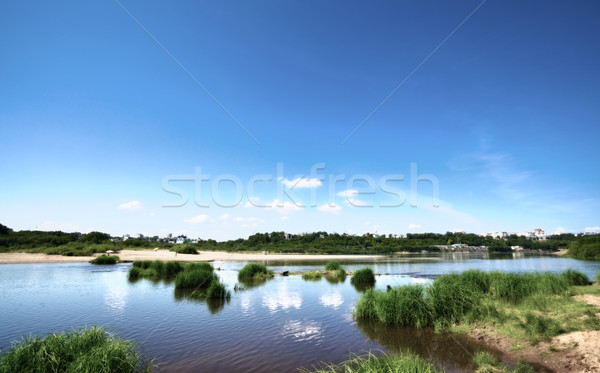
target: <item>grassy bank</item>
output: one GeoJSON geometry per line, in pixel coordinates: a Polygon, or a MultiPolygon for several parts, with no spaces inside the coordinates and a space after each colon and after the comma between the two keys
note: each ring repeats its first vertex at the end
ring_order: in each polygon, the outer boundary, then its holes
{"type": "Polygon", "coordinates": [[[323,366],[311,371],[307,370],[300,370],[305,373],[311,372],[318,373],[377,373],[400,372],[423,373],[433,373],[442,372],[442,370],[437,370],[430,360],[426,360],[410,352],[393,354],[378,356],[371,354],[364,356],[357,356],[339,365],[333,365],[331,364],[323,366]]]}
{"type": "Polygon", "coordinates": [[[495,272],[486,273],[478,270],[471,270],[461,273],[439,276],[430,286],[410,285],[397,287],[388,292],[369,290],[359,299],[355,311],[356,318],[378,320],[384,323],[420,327],[433,327],[440,330],[450,327],[472,326],[479,324],[492,325],[502,334],[522,340],[526,340],[534,344],[542,340],[548,340],[558,334],[579,330],[600,329],[600,322],[595,315],[597,311],[591,306],[577,301],[569,296],[593,287],[580,284],[590,284],[582,273],[574,271],[568,271],[561,274],[539,273],[519,274],[495,272]]]}
{"type": "Polygon", "coordinates": [[[24,338],[19,342],[14,344],[10,350],[0,354],[0,372],[4,373],[13,372],[117,372],[151,372],[151,366],[142,356],[133,342],[116,338],[101,327],[96,327],[55,334],[45,337],[32,337],[24,338]]]}

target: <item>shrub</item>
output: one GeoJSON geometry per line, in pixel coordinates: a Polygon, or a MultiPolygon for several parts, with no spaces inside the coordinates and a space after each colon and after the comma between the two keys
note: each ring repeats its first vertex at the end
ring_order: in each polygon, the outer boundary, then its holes
{"type": "Polygon", "coordinates": [[[140,267],[134,266],[132,266],[129,271],[128,274],[128,278],[131,280],[137,280],[140,276],[141,271],[140,267]]]}
{"type": "Polygon", "coordinates": [[[360,269],[355,272],[352,276],[351,279],[351,283],[355,285],[374,285],[375,283],[375,279],[373,271],[369,268],[368,267],[366,268],[360,269]]]}
{"type": "Polygon", "coordinates": [[[100,265],[113,265],[119,262],[119,256],[114,256],[102,255],[97,257],[90,261],[91,264],[100,265]]]}
{"type": "Polygon", "coordinates": [[[262,264],[256,263],[249,263],[243,267],[240,271],[238,275],[238,280],[248,279],[255,278],[267,277],[272,275],[272,272],[267,270],[266,266],[262,264]]]}
{"type": "Polygon", "coordinates": [[[23,338],[20,342],[14,344],[9,351],[0,355],[0,371],[5,372],[121,372],[150,371],[150,367],[143,363],[142,357],[136,350],[136,345],[132,342],[116,338],[106,332],[105,328],[95,327],[88,329],[82,329],[50,335],[44,338],[36,337],[23,338]]]}
{"type": "Polygon", "coordinates": [[[197,250],[193,246],[185,245],[184,246],[176,248],[175,251],[180,254],[190,254],[197,255],[199,254],[197,250]]]}
{"type": "Polygon", "coordinates": [[[330,261],[326,263],[325,268],[326,271],[335,271],[341,268],[339,262],[335,261],[330,261]]]}

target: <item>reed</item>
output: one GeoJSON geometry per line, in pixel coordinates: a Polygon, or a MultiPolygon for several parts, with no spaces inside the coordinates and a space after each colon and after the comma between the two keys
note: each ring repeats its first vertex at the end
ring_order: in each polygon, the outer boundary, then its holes
{"type": "Polygon", "coordinates": [[[12,348],[8,352],[0,354],[0,372],[101,372],[150,372],[152,367],[150,363],[145,362],[137,347],[133,342],[116,338],[100,326],[87,329],[81,329],[54,334],[43,338],[31,336],[13,344],[12,348]]]}
{"type": "Polygon", "coordinates": [[[584,274],[576,270],[574,270],[570,269],[562,273],[562,274],[565,278],[569,286],[583,286],[590,285],[591,283],[588,277],[584,274]]]}
{"type": "Polygon", "coordinates": [[[351,280],[351,284],[356,285],[371,285],[371,286],[375,284],[375,279],[373,271],[370,268],[366,267],[368,268],[363,268],[358,270],[352,275],[351,280]]]}
{"type": "Polygon", "coordinates": [[[249,263],[243,267],[240,271],[238,275],[238,280],[264,278],[273,277],[273,272],[268,270],[265,265],[257,263],[249,263]]]}
{"type": "Polygon", "coordinates": [[[118,256],[101,255],[97,257],[90,261],[91,264],[100,265],[113,265],[119,262],[120,260],[118,256]]]}
{"type": "Polygon", "coordinates": [[[175,289],[196,289],[201,288],[205,289],[209,288],[213,281],[218,281],[218,276],[211,271],[204,269],[195,269],[197,270],[186,271],[179,272],[175,278],[175,289]]]}
{"type": "Polygon", "coordinates": [[[335,261],[330,261],[326,263],[325,268],[326,271],[336,271],[340,269],[341,268],[339,262],[335,261]]]}
{"type": "Polygon", "coordinates": [[[226,288],[224,284],[217,280],[214,280],[207,289],[206,296],[207,299],[230,299],[231,295],[229,291],[226,288]]]}

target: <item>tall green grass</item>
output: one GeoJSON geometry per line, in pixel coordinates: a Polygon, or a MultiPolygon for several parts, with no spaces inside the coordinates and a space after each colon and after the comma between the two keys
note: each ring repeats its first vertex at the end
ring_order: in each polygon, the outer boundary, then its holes
{"type": "Polygon", "coordinates": [[[176,276],[182,272],[188,272],[201,270],[213,273],[214,269],[210,263],[202,262],[186,263],[175,261],[164,262],[156,260],[157,261],[134,261],[129,271],[129,279],[134,281],[143,278],[147,278],[156,281],[162,280],[167,281],[173,280],[176,276]]]}
{"type": "Polygon", "coordinates": [[[102,255],[97,257],[90,261],[91,264],[100,265],[113,265],[119,262],[119,257],[117,256],[102,255]]]}
{"type": "Polygon", "coordinates": [[[485,351],[476,351],[473,357],[473,364],[477,373],[501,373],[505,372],[510,373],[533,373],[534,371],[533,367],[527,364],[522,362],[518,362],[512,369],[508,366],[504,364],[497,358],[489,352],[485,351]]]}
{"type": "Polygon", "coordinates": [[[319,281],[321,280],[323,276],[321,272],[317,271],[309,271],[311,272],[306,272],[302,274],[302,279],[306,281],[319,281]]]}
{"type": "Polygon", "coordinates": [[[340,265],[339,262],[335,261],[330,261],[326,263],[325,268],[326,271],[336,271],[340,269],[340,265]]]}
{"type": "Polygon", "coordinates": [[[591,283],[588,277],[584,274],[576,270],[574,270],[570,269],[562,273],[563,275],[566,279],[569,286],[581,286],[590,285],[591,283]]]}
{"type": "Polygon", "coordinates": [[[424,359],[411,352],[403,352],[395,354],[384,354],[381,356],[377,356],[371,353],[365,356],[356,356],[341,364],[337,365],[329,364],[311,371],[305,370],[301,370],[301,372],[328,373],[389,373],[395,372],[402,373],[433,373],[442,372],[442,370],[437,370],[431,360],[424,359]]]}
{"type": "Polygon", "coordinates": [[[213,280],[209,287],[208,288],[206,294],[206,298],[209,299],[230,299],[231,295],[229,291],[226,288],[224,284],[217,280],[213,280]]]}
{"type": "Polygon", "coordinates": [[[133,342],[116,338],[100,326],[87,329],[81,329],[51,335],[43,338],[39,337],[28,337],[13,345],[9,351],[0,353],[0,372],[4,373],[13,372],[98,372],[102,373],[121,372],[150,372],[151,366],[144,359],[133,342]]]}
{"type": "MultiPolygon", "coordinates": [[[[559,300],[569,294],[569,284],[582,282],[581,277],[573,271],[560,274],[542,273],[519,274],[495,272],[487,273],[475,269],[458,274],[449,274],[438,277],[429,286],[411,285],[397,287],[388,292],[369,290],[358,301],[355,310],[356,318],[379,320],[384,323],[421,327],[446,327],[454,324],[467,323],[482,320],[494,320],[502,324],[509,317],[504,310],[521,305],[525,305],[538,313],[548,309],[559,300]]],[[[525,321],[520,326],[526,333],[531,341],[544,340],[564,331],[556,321],[533,313],[525,316],[525,321]]]]}
{"type": "Polygon", "coordinates": [[[358,270],[352,275],[351,280],[351,284],[356,285],[374,285],[375,283],[375,277],[373,272],[370,268],[366,267],[368,268],[363,268],[358,270]]]}
{"type": "Polygon", "coordinates": [[[185,288],[190,289],[194,289],[201,288],[205,289],[209,288],[213,281],[218,281],[218,276],[211,271],[204,269],[195,269],[188,271],[183,271],[177,274],[175,278],[175,288],[180,289],[185,288]]]}
{"type": "Polygon", "coordinates": [[[242,268],[238,274],[238,280],[263,278],[272,277],[273,272],[268,270],[265,265],[258,263],[249,263],[242,268]]]}

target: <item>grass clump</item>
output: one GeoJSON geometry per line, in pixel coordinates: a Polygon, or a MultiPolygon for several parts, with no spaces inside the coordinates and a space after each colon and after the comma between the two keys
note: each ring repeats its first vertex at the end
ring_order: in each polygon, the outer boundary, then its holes
{"type": "Polygon", "coordinates": [[[210,263],[186,263],[175,261],[162,262],[162,261],[157,260],[155,261],[134,261],[132,266],[129,271],[129,279],[133,281],[138,279],[145,278],[156,281],[170,281],[174,279],[182,272],[188,272],[200,270],[213,273],[214,269],[210,263]]]}
{"type": "Polygon", "coordinates": [[[552,339],[552,337],[556,336],[565,332],[561,327],[559,322],[549,317],[541,316],[530,313],[526,313],[526,319],[522,326],[530,338],[531,344],[537,344],[541,340],[548,341],[552,339]]]}
{"type": "Polygon", "coordinates": [[[300,371],[306,373],[311,372],[318,373],[336,373],[340,372],[349,373],[407,372],[416,373],[433,373],[442,372],[441,370],[437,370],[431,360],[422,358],[415,354],[410,352],[404,352],[395,354],[384,354],[380,357],[370,353],[364,356],[356,356],[338,365],[328,364],[311,371],[305,370],[300,371]]]}
{"type": "Polygon", "coordinates": [[[318,271],[309,271],[311,272],[306,272],[302,274],[302,279],[306,281],[320,281],[322,278],[322,273],[318,271]]]}
{"type": "Polygon", "coordinates": [[[371,285],[371,286],[375,284],[375,277],[373,272],[370,268],[366,267],[368,268],[363,268],[358,270],[352,275],[351,280],[351,284],[356,285],[371,285]]]}
{"type": "Polygon", "coordinates": [[[202,288],[206,289],[209,288],[213,281],[218,281],[218,276],[209,270],[203,269],[196,269],[192,270],[185,270],[177,274],[175,278],[175,289],[191,289],[202,288]]]}
{"type": "Polygon", "coordinates": [[[101,327],[94,327],[55,334],[42,338],[33,336],[24,338],[19,342],[14,344],[8,352],[0,354],[0,372],[120,372],[134,372],[138,371],[149,372],[151,367],[137,351],[137,347],[133,342],[116,338],[101,327]]]}
{"type": "Polygon", "coordinates": [[[190,245],[182,245],[184,246],[177,247],[173,249],[172,250],[179,254],[187,254],[198,255],[199,253],[195,247],[190,245]]]}
{"type": "Polygon", "coordinates": [[[243,267],[240,271],[238,275],[238,280],[261,279],[269,278],[273,276],[273,272],[268,270],[265,265],[257,263],[249,263],[243,267]]]}
{"type": "Polygon", "coordinates": [[[101,255],[97,257],[90,261],[91,264],[100,265],[113,265],[119,262],[120,260],[118,256],[101,255]]]}
{"type": "Polygon", "coordinates": [[[480,373],[500,373],[504,372],[511,373],[533,373],[534,371],[533,367],[527,364],[522,362],[518,362],[512,370],[508,365],[503,364],[499,359],[489,352],[485,351],[476,351],[473,357],[473,364],[475,368],[475,372],[480,373]]]}
{"type": "Polygon", "coordinates": [[[576,270],[575,270],[570,269],[562,273],[562,274],[565,278],[569,286],[583,286],[590,285],[591,283],[586,275],[576,270]]]}
{"type": "Polygon", "coordinates": [[[339,262],[335,261],[330,261],[326,263],[325,268],[326,271],[336,271],[340,269],[341,268],[339,262]]]}
{"type": "Polygon", "coordinates": [[[206,298],[209,299],[230,299],[231,295],[229,291],[226,288],[224,284],[217,280],[218,281],[212,281],[212,282],[208,288],[206,294],[206,298]]]}

